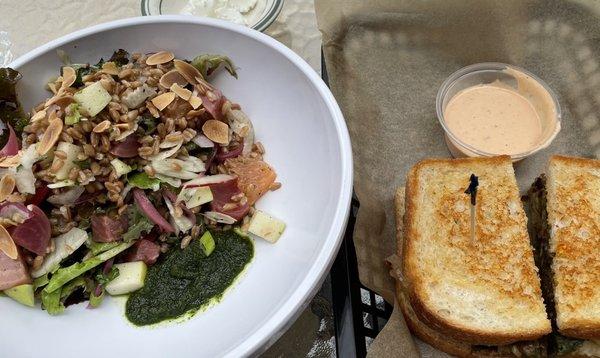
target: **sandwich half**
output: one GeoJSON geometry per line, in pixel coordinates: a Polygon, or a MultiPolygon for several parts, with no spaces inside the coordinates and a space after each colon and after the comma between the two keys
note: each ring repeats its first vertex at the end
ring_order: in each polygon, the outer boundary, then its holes
{"type": "Polygon", "coordinates": [[[532,234],[536,239],[536,247],[539,255],[536,259],[542,273],[543,292],[547,302],[548,312],[558,333],[553,335],[550,340],[550,346],[552,353],[558,356],[583,357],[600,357],[600,161],[596,160],[559,156],[555,156],[550,159],[546,177],[538,178],[528,193],[528,208],[531,224],[532,234]]]}
{"type": "Polygon", "coordinates": [[[399,301],[408,324],[415,334],[437,348],[454,355],[469,357],[545,356],[545,346],[540,339],[551,331],[551,324],[547,317],[532,249],[527,231],[527,220],[522,206],[510,156],[501,157],[439,160],[425,160],[413,167],[407,177],[404,220],[404,234],[399,247],[399,255],[402,259],[401,277],[397,286],[399,301]],[[475,174],[479,179],[475,209],[475,232],[471,235],[471,212],[470,196],[465,193],[471,174],[475,174]]]}

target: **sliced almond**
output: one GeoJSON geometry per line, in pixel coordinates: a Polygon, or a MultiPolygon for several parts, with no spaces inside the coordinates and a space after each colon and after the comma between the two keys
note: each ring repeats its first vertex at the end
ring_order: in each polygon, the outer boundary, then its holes
{"type": "Polygon", "coordinates": [[[62,81],[61,88],[65,89],[71,86],[76,80],[76,72],[72,67],[68,66],[64,67],[63,66],[62,73],[62,81]]]}
{"type": "Polygon", "coordinates": [[[183,87],[184,86],[188,84],[188,81],[176,70],[172,70],[162,75],[159,81],[160,85],[168,89],[174,84],[177,84],[183,87]]]}
{"type": "Polygon", "coordinates": [[[151,100],[152,104],[160,111],[161,111],[165,108],[174,100],[176,96],[175,93],[171,92],[166,92],[156,97],[151,100]]]}
{"type": "Polygon", "coordinates": [[[117,66],[114,62],[105,62],[102,66],[101,72],[106,74],[113,75],[118,75],[120,71],[119,70],[117,66]]]}
{"type": "Polygon", "coordinates": [[[107,130],[110,126],[111,122],[108,120],[104,120],[95,126],[92,131],[96,133],[102,133],[107,130]]]}
{"type": "Polygon", "coordinates": [[[35,122],[44,118],[45,118],[47,113],[45,109],[43,109],[37,112],[32,116],[30,120],[31,122],[35,122]]]}
{"type": "Polygon", "coordinates": [[[5,174],[0,181],[0,202],[5,201],[8,196],[9,195],[14,191],[16,183],[15,178],[10,174],[5,174]]]}
{"type": "Polygon", "coordinates": [[[18,259],[18,253],[17,248],[12,238],[4,226],[0,225],[0,251],[4,252],[8,257],[14,260],[18,259]]]}
{"type": "Polygon", "coordinates": [[[203,134],[214,142],[221,144],[229,144],[229,127],[227,124],[217,120],[207,120],[202,127],[203,134]]]}
{"type": "Polygon", "coordinates": [[[175,59],[174,62],[174,66],[177,71],[190,83],[194,84],[198,82],[196,77],[202,78],[202,76],[196,68],[190,64],[184,61],[175,59]]]}
{"type": "Polygon", "coordinates": [[[168,62],[174,59],[174,55],[172,52],[166,51],[161,51],[149,56],[146,60],[146,64],[150,66],[155,65],[163,64],[168,62]]]}
{"type": "Polygon", "coordinates": [[[180,86],[176,83],[174,83],[170,88],[170,90],[176,94],[181,98],[186,101],[187,101],[191,98],[192,92],[180,86]]]}
{"type": "Polygon", "coordinates": [[[50,91],[54,94],[56,94],[58,92],[57,88],[56,83],[52,82],[49,82],[48,84],[47,82],[47,86],[50,91]]]}
{"type": "Polygon", "coordinates": [[[21,160],[21,153],[16,154],[16,155],[3,158],[0,162],[0,168],[6,168],[15,167],[19,165],[21,160]]]}
{"type": "Polygon", "coordinates": [[[194,110],[195,109],[199,108],[202,104],[203,103],[201,98],[197,96],[191,96],[189,100],[188,101],[194,110]]]}
{"type": "Polygon", "coordinates": [[[73,97],[68,95],[58,95],[51,98],[46,102],[44,106],[47,108],[53,104],[55,104],[62,108],[64,108],[75,101],[73,97]]]}
{"type": "Polygon", "coordinates": [[[63,128],[63,122],[61,118],[56,117],[55,111],[51,117],[49,121],[49,126],[48,126],[36,148],[37,154],[44,155],[55,145],[59,138],[63,128]]]}

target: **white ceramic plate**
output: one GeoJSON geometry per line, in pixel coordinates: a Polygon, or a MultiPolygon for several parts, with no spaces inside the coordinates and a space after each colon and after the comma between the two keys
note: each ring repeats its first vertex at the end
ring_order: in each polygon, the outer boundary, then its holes
{"type": "Polygon", "coordinates": [[[123,302],[108,299],[99,309],[87,310],[84,304],[69,307],[63,315],[52,317],[42,310],[25,307],[0,296],[0,357],[146,357],[189,357],[246,356],[261,350],[277,339],[306,305],[319,287],[337,252],[348,216],[352,183],[352,163],[350,141],[343,117],[331,93],[315,72],[298,56],[278,42],[254,30],[217,20],[175,16],[126,19],[96,26],[73,33],[38,48],[14,61],[11,65],[23,73],[18,92],[24,108],[29,108],[49,95],[43,89],[46,79],[56,75],[61,63],[56,53],[57,48],[66,51],[74,62],[95,62],[101,57],[107,58],[116,49],[151,52],[161,49],[171,50],[180,58],[191,58],[200,53],[214,53],[229,55],[238,67],[239,81],[222,73],[214,82],[231,100],[239,103],[253,120],[258,138],[267,148],[266,160],[276,169],[283,188],[264,197],[257,206],[287,222],[287,231],[276,245],[256,240],[254,259],[245,275],[219,304],[183,323],[149,328],[132,327],[124,317],[123,302]]]}

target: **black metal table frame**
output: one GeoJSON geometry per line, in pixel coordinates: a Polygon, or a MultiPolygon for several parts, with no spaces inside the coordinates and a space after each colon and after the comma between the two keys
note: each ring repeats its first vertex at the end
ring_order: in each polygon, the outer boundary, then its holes
{"type": "MultiPolygon", "coordinates": [[[[336,341],[336,351],[338,357],[365,357],[367,352],[367,340],[375,338],[391,314],[392,306],[385,302],[383,306],[376,304],[376,294],[360,284],[357,265],[357,259],[352,237],[357,213],[360,205],[357,198],[353,195],[349,220],[340,249],[330,272],[332,291],[332,301],[336,341]],[[363,292],[369,296],[367,301],[362,299],[363,292]]],[[[328,78],[323,53],[321,57],[322,78],[328,85],[328,78]]]]}

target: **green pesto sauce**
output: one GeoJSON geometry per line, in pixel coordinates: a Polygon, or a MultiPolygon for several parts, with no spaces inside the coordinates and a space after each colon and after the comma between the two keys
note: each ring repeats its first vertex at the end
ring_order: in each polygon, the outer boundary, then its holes
{"type": "Polygon", "coordinates": [[[186,314],[192,314],[213,300],[221,297],[223,293],[234,281],[252,259],[254,252],[253,244],[250,239],[243,237],[230,230],[225,232],[211,232],[216,244],[215,250],[206,258],[199,239],[193,239],[186,249],[174,249],[168,253],[163,261],[156,264],[149,269],[143,288],[131,294],[127,301],[125,315],[132,323],[140,326],[158,323],[165,320],[177,318],[186,314]]]}

